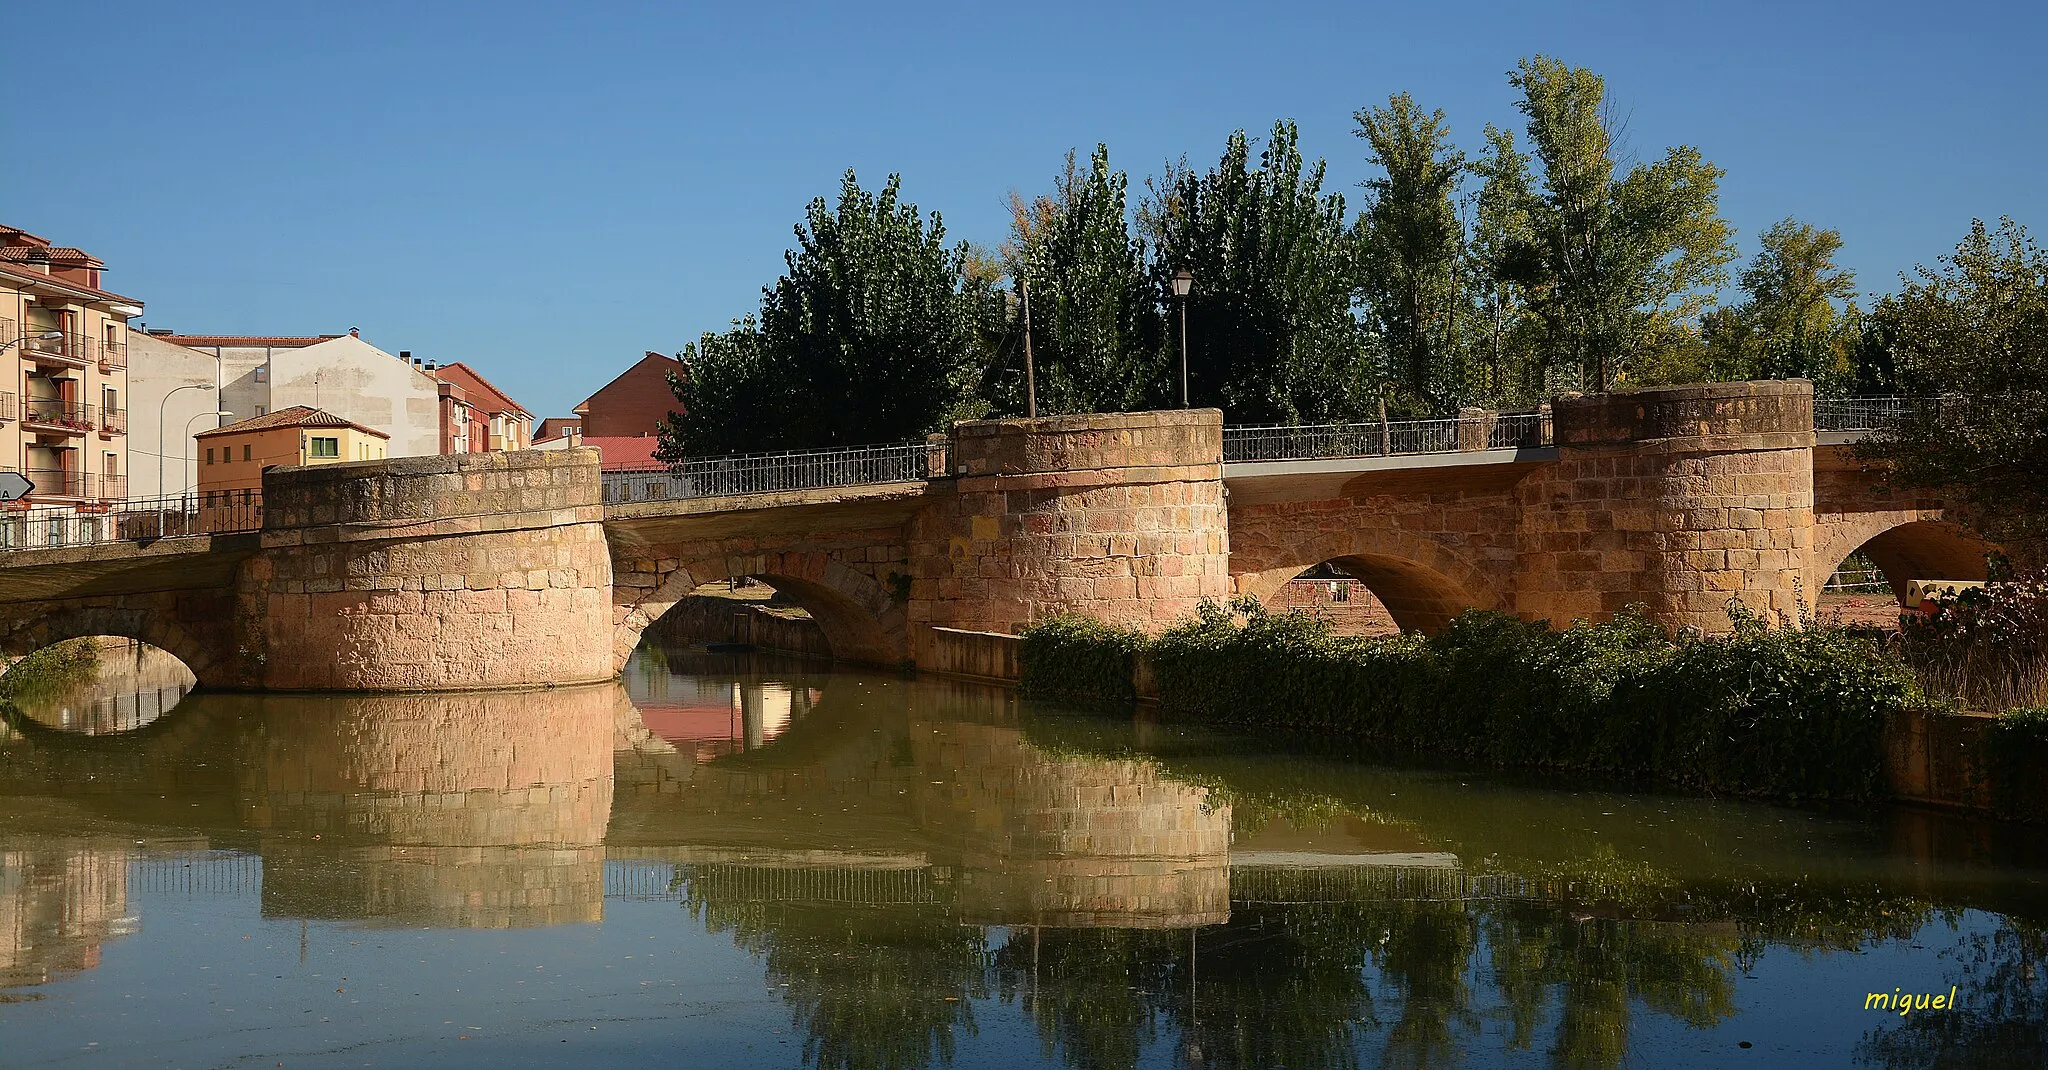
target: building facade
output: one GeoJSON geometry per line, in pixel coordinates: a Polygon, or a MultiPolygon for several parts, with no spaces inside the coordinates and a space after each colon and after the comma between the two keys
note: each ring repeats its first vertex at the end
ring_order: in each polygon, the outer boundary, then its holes
{"type": "Polygon", "coordinates": [[[533,446],[533,416],[468,365],[459,362],[427,368],[440,382],[440,453],[445,454],[519,450],[533,446]]]}
{"type": "MultiPolygon", "coordinates": [[[[78,249],[60,246],[16,228],[0,226],[0,397],[0,469],[17,470],[35,485],[29,498],[0,504],[0,544],[24,537],[27,510],[71,512],[91,518],[105,502],[127,499],[129,414],[128,319],[143,311],[139,301],[102,289],[103,262],[78,249]]],[[[43,523],[38,538],[63,540],[64,525],[43,523]]]]}
{"type": "Polygon", "coordinates": [[[358,424],[332,413],[304,406],[294,406],[198,433],[193,437],[200,457],[197,490],[206,501],[227,492],[261,491],[263,471],[279,465],[300,466],[386,458],[390,436],[375,428],[358,424]]]}
{"type": "Polygon", "coordinates": [[[298,405],[318,409],[389,434],[390,456],[434,455],[440,452],[440,382],[407,354],[391,355],[354,334],[303,336],[236,336],[180,334],[165,330],[147,331],[152,354],[170,355],[165,346],[185,351],[185,355],[134,368],[136,406],[149,426],[138,431],[139,441],[166,440],[167,464],[185,464],[196,472],[195,456],[177,446],[190,432],[175,417],[175,411],[226,411],[234,414],[221,420],[247,420],[298,405]],[[215,401],[204,409],[193,410],[194,397],[204,397],[204,390],[188,390],[172,398],[172,392],[200,381],[203,365],[196,364],[194,356],[214,363],[215,401]],[[157,412],[167,413],[158,424],[157,412]]]}
{"type": "Polygon", "coordinates": [[[681,376],[686,368],[680,360],[650,350],[635,364],[572,410],[580,419],[581,434],[586,438],[634,438],[655,436],[669,415],[681,409],[669,380],[671,374],[681,376]]]}

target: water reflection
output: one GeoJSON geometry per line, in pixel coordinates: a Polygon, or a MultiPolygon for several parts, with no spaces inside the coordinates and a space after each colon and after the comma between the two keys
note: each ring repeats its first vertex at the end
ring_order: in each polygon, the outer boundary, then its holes
{"type": "MultiPolygon", "coordinates": [[[[262,917],[365,928],[536,929],[575,924],[683,926],[752,955],[761,974],[714,992],[772,992],[801,1038],[801,1062],[818,1067],[935,1067],[1020,1027],[1036,1037],[1042,1063],[1078,1067],[1308,1067],[1493,1065],[1540,1057],[1556,1066],[1611,1067],[1705,1053],[1709,1065],[1735,1058],[1735,1031],[1766,1048],[1810,1039],[1744,1028],[1770,998],[1844,1005],[1905,978],[1871,971],[1872,955],[1972,993],[1962,1012],[1905,1020],[1835,1015],[1832,1053],[1885,1066],[2048,1064],[2047,900],[2038,838],[1924,813],[1837,816],[1686,798],[1521,787],[1305,754],[1263,753],[1248,740],[1030,710],[1000,689],[671,650],[639,659],[625,686],[449,696],[195,695],[170,716],[114,738],[59,733],[16,713],[1,744],[0,988],[17,1000],[98,963],[111,939],[147,954],[151,904],[203,895],[256,900],[262,917]],[[676,903],[669,913],[608,916],[607,903],[676,903]],[[1783,988],[1791,962],[1828,991],[1783,988]]],[[[615,1012],[664,1019],[675,1010],[586,970],[615,1012]]],[[[393,957],[379,968],[428,978],[432,965],[393,957]]],[[[669,1038],[711,1028],[686,1006],[669,1038]]],[[[8,1028],[36,1024],[35,1010],[0,1008],[8,1028]]],[[[223,1030],[214,1062],[241,1054],[223,1030]]]]}
{"type": "Polygon", "coordinates": [[[185,664],[167,651],[128,639],[96,638],[69,641],[70,656],[62,659],[52,672],[28,672],[33,680],[11,675],[0,683],[11,684],[3,693],[20,714],[48,727],[89,735],[111,734],[137,730],[171,711],[191,692],[197,681],[185,664]]]}

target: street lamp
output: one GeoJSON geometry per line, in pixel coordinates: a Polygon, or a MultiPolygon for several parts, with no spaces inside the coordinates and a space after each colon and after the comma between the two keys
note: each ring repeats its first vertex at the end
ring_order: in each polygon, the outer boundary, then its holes
{"type": "MultiPolygon", "coordinates": [[[[218,411],[197,413],[188,418],[185,428],[185,432],[181,444],[181,468],[187,467],[182,462],[186,460],[183,450],[188,447],[193,440],[191,432],[191,423],[197,419],[209,417],[233,417],[235,413],[223,410],[218,411]]],[[[185,495],[189,496],[191,489],[191,482],[188,469],[188,479],[184,482],[185,495]]]]}
{"type": "Polygon", "coordinates": [[[25,334],[11,341],[0,343],[0,352],[30,340],[45,341],[61,340],[64,336],[64,332],[60,330],[48,330],[32,335],[25,334]]]}
{"type": "Polygon", "coordinates": [[[165,467],[165,453],[166,407],[170,396],[180,391],[190,389],[210,389],[214,384],[188,384],[169,390],[160,402],[159,423],[159,476],[156,493],[160,497],[166,494],[165,467]]]}
{"type": "Polygon", "coordinates": [[[1190,407],[1188,367],[1187,318],[1187,298],[1191,291],[1194,279],[1193,273],[1186,269],[1181,269],[1172,277],[1171,284],[1173,294],[1180,302],[1182,402],[1184,408],[1190,407]]]}

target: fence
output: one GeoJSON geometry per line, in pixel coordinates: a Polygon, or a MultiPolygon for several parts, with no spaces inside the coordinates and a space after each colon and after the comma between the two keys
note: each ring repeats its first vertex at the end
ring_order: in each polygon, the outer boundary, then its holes
{"type": "Polygon", "coordinates": [[[1225,462],[1244,462],[1445,453],[1544,446],[1551,444],[1550,416],[1544,413],[1484,413],[1441,419],[1316,425],[1225,427],[1223,436],[1225,462]]]}
{"type": "Polygon", "coordinates": [[[35,505],[28,508],[0,511],[0,550],[37,549],[148,540],[182,536],[257,531],[262,527],[262,498],[260,490],[233,490],[98,504],[35,505]]]}
{"type": "Polygon", "coordinates": [[[1831,432],[1872,430],[1900,422],[1907,416],[1912,399],[1900,397],[1872,397],[1868,398],[1838,398],[1816,399],[1814,403],[1815,430],[1831,432]]]}
{"type": "Polygon", "coordinates": [[[672,468],[606,471],[603,475],[603,502],[613,504],[854,486],[892,482],[925,480],[946,474],[946,447],[941,443],[919,443],[771,453],[687,460],[672,468]]]}

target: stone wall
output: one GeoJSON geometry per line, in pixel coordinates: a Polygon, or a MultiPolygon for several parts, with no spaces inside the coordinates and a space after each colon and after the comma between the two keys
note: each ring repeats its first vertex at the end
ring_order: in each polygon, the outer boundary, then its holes
{"type": "Polygon", "coordinates": [[[1564,623],[1577,618],[1604,619],[1632,604],[1642,603],[1661,625],[1718,633],[1731,628],[1727,606],[1732,598],[1767,616],[1797,617],[1809,568],[1814,534],[1812,385],[1804,381],[1713,384],[1561,399],[1552,406],[1559,459],[1520,483],[1520,548],[1514,608],[1522,617],[1564,623]]]}
{"type": "Polygon", "coordinates": [[[1063,611],[1083,612],[1104,620],[1155,627],[1190,611],[1203,598],[1229,596],[1229,542],[1221,477],[1221,413],[1211,409],[964,422],[953,426],[949,458],[954,474],[949,494],[940,494],[911,524],[910,549],[914,570],[909,609],[910,622],[972,630],[1013,631],[1037,619],[1063,611]]]}
{"type": "Polygon", "coordinates": [[[245,567],[242,584],[249,611],[261,618],[261,646],[246,663],[251,685],[273,689],[425,690],[567,684],[612,677],[611,555],[603,533],[596,451],[568,450],[427,457],[273,470],[265,478],[266,520],[262,553],[245,567]]]}

